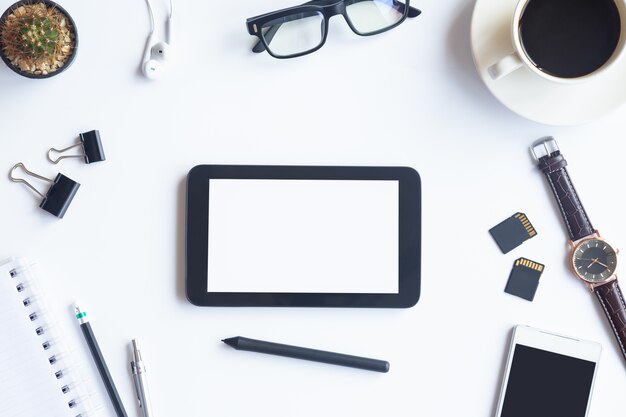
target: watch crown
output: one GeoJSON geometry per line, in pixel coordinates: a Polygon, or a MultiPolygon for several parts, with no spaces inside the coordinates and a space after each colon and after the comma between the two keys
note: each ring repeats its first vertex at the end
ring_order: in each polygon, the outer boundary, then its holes
{"type": "Polygon", "coordinates": [[[619,248],[618,250],[617,248],[615,251],[616,254],[619,254],[620,252],[619,248]]]}

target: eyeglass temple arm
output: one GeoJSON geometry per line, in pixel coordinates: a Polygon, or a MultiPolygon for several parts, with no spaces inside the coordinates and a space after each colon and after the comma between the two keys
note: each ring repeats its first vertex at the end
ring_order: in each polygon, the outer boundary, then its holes
{"type": "MultiPolygon", "coordinates": [[[[261,33],[259,36],[264,36],[266,40],[266,42],[270,43],[278,30],[280,28],[281,24],[277,24],[270,27],[268,31],[264,34],[261,33]]],[[[259,39],[257,43],[255,45],[252,50],[255,53],[259,53],[265,51],[265,46],[261,39],[259,39]]]]}
{"type": "MultiPolygon", "coordinates": [[[[282,24],[278,24],[270,27],[268,31],[264,34],[259,35],[264,37],[267,43],[270,43],[277,32],[281,25],[282,24]]],[[[255,45],[252,50],[255,53],[259,53],[265,51],[265,45],[260,39],[255,45]]],[[[421,13],[421,11],[415,7],[409,6],[408,17],[413,18],[419,16],[421,13]]],[[[326,2],[327,0],[313,0],[303,4],[304,5],[312,5],[326,2]]],[[[404,3],[397,1],[401,5],[400,9],[403,13],[406,6],[404,3]]],[[[356,0],[355,3],[362,1],[369,1],[367,0],[356,0]]]]}
{"type": "MultiPolygon", "coordinates": [[[[421,14],[421,10],[418,9],[412,6],[409,6],[408,16],[409,18],[413,18],[418,16],[421,14]]],[[[402,4],[402,10],[407,5],[402,4]]]]}

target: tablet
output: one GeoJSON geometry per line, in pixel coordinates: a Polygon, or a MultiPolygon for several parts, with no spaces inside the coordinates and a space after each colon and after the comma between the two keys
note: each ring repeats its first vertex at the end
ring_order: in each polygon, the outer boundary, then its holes
{"type": "Polygon", "coordinates": [[[189,302],[199,306],[277,306],[406,308],[415,305],[420,295],[421,213],[421,179],[415,169],[404,167],[255,166],[199,165],[190,170],[187,180],[186,259],[186,289],[189,302]]]}

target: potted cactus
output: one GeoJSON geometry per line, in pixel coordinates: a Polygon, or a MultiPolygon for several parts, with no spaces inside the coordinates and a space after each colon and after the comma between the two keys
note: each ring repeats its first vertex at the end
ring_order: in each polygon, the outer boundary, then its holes
{"type": "Polygon", "coordinates": [[[0,58],[14,71],[23,76],[31,78],[46,78],[59,74],[70,66],[74,59],[78,44],[78,38],[74,22],[68,13],[59,5],[49,0],[21,0],[9,7],[0,18],[0,58]]]}

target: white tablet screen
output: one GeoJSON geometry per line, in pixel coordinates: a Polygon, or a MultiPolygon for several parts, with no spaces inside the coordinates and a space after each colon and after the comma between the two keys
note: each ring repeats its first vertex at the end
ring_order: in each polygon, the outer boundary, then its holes
{"type": "Polygon", "coordinates": [[[322,293],[380,293],[397,294],[399,290],[399,182],[394,180],[304,180],[240,179],[210,179],[209,184],[208,263],[207,292],[322,293]]]}

